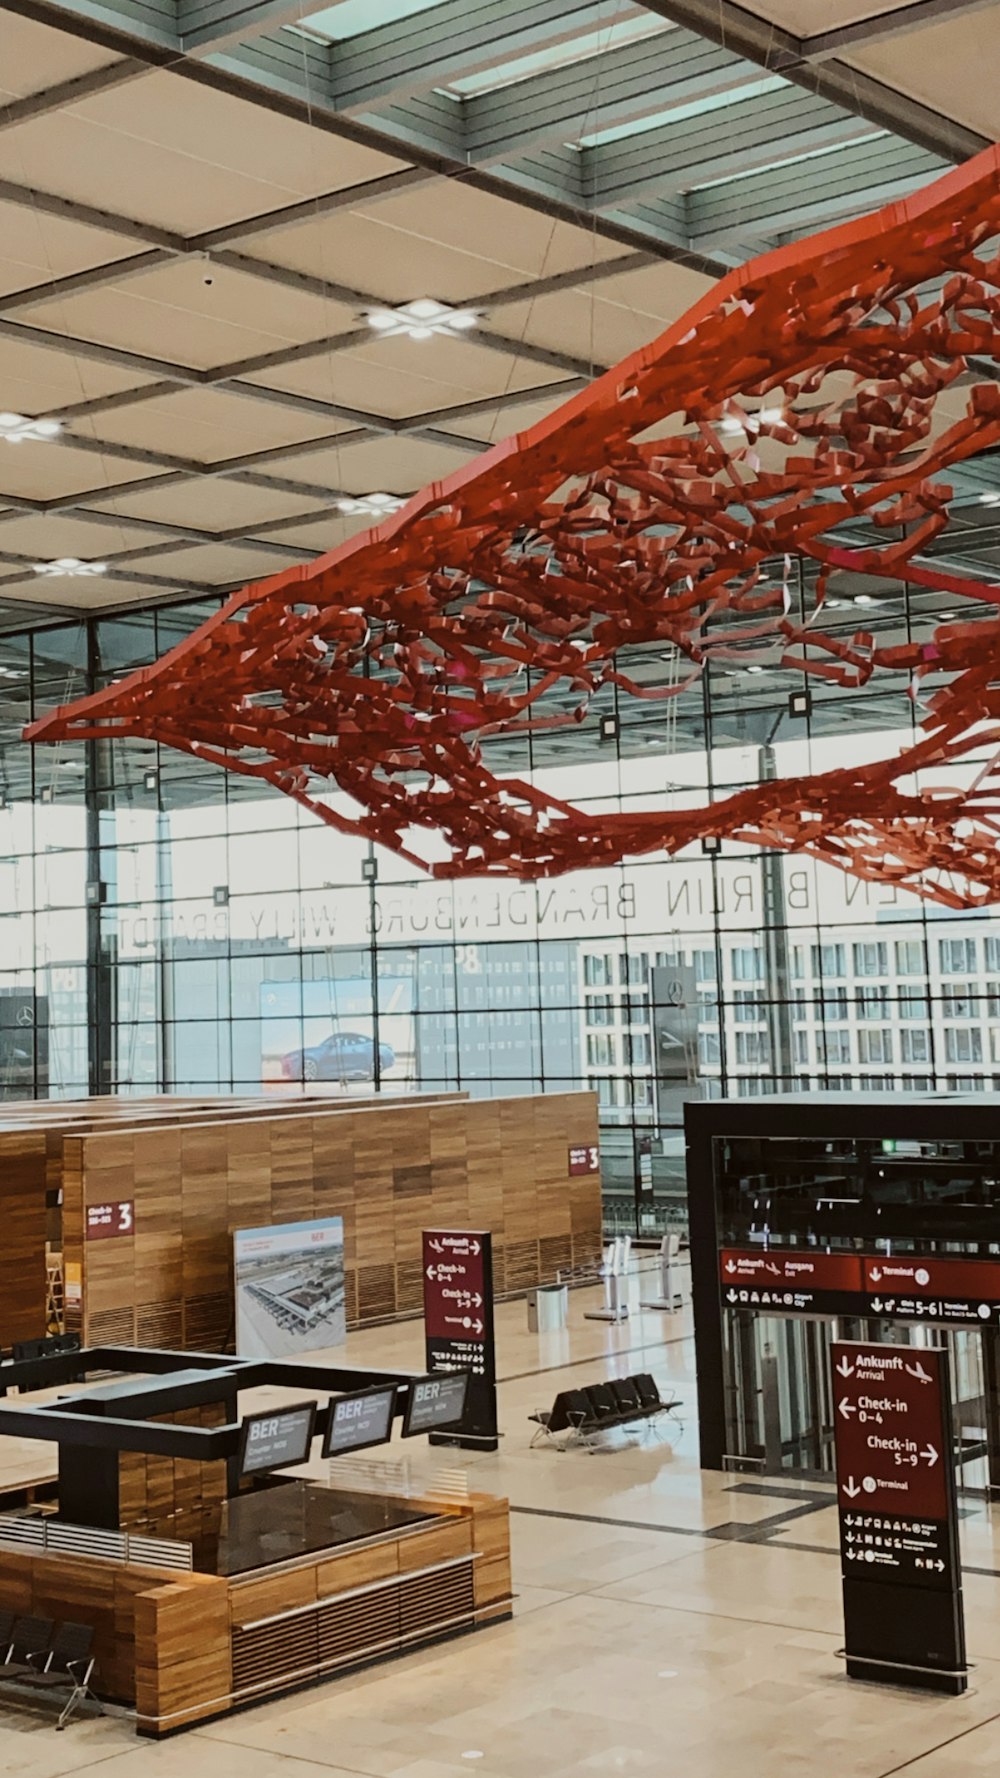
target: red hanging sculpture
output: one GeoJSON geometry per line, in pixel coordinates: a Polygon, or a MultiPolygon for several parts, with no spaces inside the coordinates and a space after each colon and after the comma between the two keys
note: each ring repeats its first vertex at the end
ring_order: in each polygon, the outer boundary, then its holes
{"type": "Polygon", "coordinates": [[[162,660],[29,726],[29,741],[142,736],[280,787],[337,829],[376,841],[420,866],[418,830],[435,829],[450,849],[435,875],[505,874],[528,879],[658,851],[673,853],[709,836],[801,853],[959,907],[999,899],[1000,583],[937,568],[927,550],[949,527],[947,468],[1000,445],[1000,150],[993,148],[904,203],[760,258],[726,277],[674,325],[542,422],[412,498],[399,514],[312,563],[243,589],[162,660]],[[483,761],[484,738],[583,720],[598,689],[613,684],[621,697],[666,699],[685,689],[709,663],[763,660],[851,689],[879,674],[906,676],[921,721],[913,742],[892,759],[761,784],[699,809],[606,813],[581,811],[526,780],[496,777],[483,761]],[[932,634],[883,648],[863,629],[832,635],[826,593],[840,570],[943,590],[966,605],[932,634]],[[618,669],[617,654],[644,644],[682,662],[674,683],[651,690],[618,669]],[[819,565],[811,610],[794,609],[787,586],[761,579],[761,563],[776,557],[819,565]],[[316,799],[334,787],[354,800],[353,816],[316,799]],[[851,522],[867,528],[863,544],[844,539],[851,522]],[[937,774],[963,761],[958,781],[937,774]]]}

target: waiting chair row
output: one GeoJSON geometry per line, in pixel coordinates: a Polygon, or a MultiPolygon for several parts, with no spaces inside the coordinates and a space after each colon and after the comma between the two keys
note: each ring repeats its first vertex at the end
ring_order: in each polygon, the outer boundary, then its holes
{"type": "Polygon", "coordinates": [[[551,1410],[531,1414],[528,1418],[538,1426],[531,1445],[544,1439],[558,1442],[558,1435],[568,1435],[565,1442],[591,1443],[596,1435],[608,1430],[673,1414],[679,1406],[679,1399],[664,1400],[653,1377],[646,1372],[561,1392],[556,1397],[551,1410]]]}
{"type": "Polygon", "coordinates": [[[40,1690],[69,1689],[70,1694],[55,1725],[62,1730],[81,1701],[88,1696],[95,1663],[92,1651],[94,1632],[91,1626],[67,1621],[57,1625],[53,1620],[36,1616],[15,1617],[13,1613],[0,1611],[0,1679],[16,1681],[40,1690]]]}

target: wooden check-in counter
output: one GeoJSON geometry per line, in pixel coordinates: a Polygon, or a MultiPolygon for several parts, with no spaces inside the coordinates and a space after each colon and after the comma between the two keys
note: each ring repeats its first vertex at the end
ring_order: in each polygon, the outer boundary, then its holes
{"type": "Polygon", "coordinates": [[[228,1576],[147,1567],[87,1556],[0,1549],[0,1609],[94,1625],[98,1695],[135,1708],[138,1733],[156,1738],[329,1676],[509,1617],[511,1593],[507,1502],[475,1494],[458,1503],[430,1497],[357,1496],[410,1520],[400,1527],[298,1558],[228,1576]]]}

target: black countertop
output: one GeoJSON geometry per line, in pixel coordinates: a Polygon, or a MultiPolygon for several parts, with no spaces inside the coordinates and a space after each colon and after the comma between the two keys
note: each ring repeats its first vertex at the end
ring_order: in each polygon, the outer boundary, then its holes
{"type": "Polygon", "coordinates": [[[326,1549],[333,1551],[352,1543],[426,1523],[438,1515],[373,1494],[353,1493],[302,1480],[290,1479],[275,1482],[235,1496],[223,1504],[217,1535],[208,1532],[194,1541],[195,1568],[228,1578],[326,1549]]]}

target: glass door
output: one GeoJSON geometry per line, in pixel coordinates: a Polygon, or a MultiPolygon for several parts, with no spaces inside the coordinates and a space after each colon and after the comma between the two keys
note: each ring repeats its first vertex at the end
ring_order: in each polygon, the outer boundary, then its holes
{"type": "Polygon", "coordinates": [[[945,1332],[944,1336],[950,1356],[956,1484],[959,1493],[972,1494],[982,1498],[989,1494],[986,1394],[981,1333],[979,1329],[956,1328],[945,1332]]]}
{"type": "Polygon", "coordinates": [[[833,1408],[829,1349],[833,1330],[831,1322],[744,1314],[727,1310],[727,1446],[732,1461],[767,1475],[794,1473],[808,1477],[828,1474],[833,1466],[833,1408]]]}

